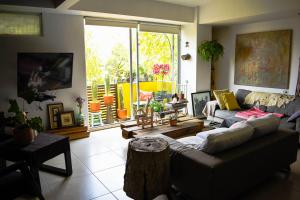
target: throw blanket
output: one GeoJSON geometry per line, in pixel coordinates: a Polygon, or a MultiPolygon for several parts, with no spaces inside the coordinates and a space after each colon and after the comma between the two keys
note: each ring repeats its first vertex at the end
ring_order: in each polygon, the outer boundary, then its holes
{"type": "Polygon", "coordinates": [[[291,95],[280,94],[274,93],[256,92],[252,92],[248,94],[245,99],[244,104],[253,105],[255,105],[257,102],[259,105],[268,106],[275,106],[280,107],[286,104],[287,104],[295,99],[295,97],[291,95]]]}
{"type": "MultiPolygon", "coordinates": [[[[237,112],[235,116],[235,117],[244,118],[242,119],[247,119],[253,116],[258,118],[266,115],[270,113],[266,112],[264,112],[257,108],[252,108],[250,109],[245,111],[237,112]]],[[[281,118],[285,115],[277,113],[271,113],[274,115],[279,118],[281,118]]]]}
{"type": "Polygon", "coordinates": [[[214,116],[214,113],[218,104],[216,100],[215,101],[211,101],[207,102],[202,112],[206,117],[210,116],[214,116]]]}

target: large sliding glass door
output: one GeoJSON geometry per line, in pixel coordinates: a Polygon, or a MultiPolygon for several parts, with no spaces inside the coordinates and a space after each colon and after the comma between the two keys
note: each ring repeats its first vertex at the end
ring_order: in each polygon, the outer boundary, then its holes
{"type": "Polygon", "coordinates": [[[86,61],[89,104],[89,110],[91,113],[96,112],[91,109],[93,101],[100,102],[100,108],[102,120],[107,123],[113,123],[117,121],[129,119],[133,119],[133,108],[143,105],[148,97],[152,96],[161,101],[170,101],[171,96],[176,90],[178,79],[178,34],[161,31],[144,29],[137,24],[131,23],[120,23],[122,22],[111,23],[103,21],[96,21],[88,20],[85,30],[86,61]],[[113,96],[113,102],[110,108],[112,112],[113,122],[106,119],[110,113],[107,108],[104,97],[108,93],[113,96]]]}

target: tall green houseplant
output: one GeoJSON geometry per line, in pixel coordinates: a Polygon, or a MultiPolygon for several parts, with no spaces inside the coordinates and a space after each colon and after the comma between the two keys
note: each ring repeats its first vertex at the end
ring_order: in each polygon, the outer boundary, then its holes
{"type": "Polygon", "coordinates": [[[205,41],[200,45],[198,47],[198,53],[199,55],[204,61],[211,62],[211,89],[214,90],[215,88],[215,69],[214,64],[224,53],[224,48],[222,44],[221,44],[216,40],[213,40],[209,41],[205,41]]]}

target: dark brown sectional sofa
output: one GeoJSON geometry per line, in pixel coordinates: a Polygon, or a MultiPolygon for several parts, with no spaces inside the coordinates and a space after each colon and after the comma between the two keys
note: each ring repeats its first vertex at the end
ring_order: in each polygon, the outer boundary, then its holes
{"type": "Polygon", "coordinates": [[[297,157],[298,133],[294,130],[280,129],[274,133],[251,140],[237,147],[212,155],[203,152],[192,148],[168,137],[162,136],[169,142],[171,151],[171,179],[173,186],[190,199],[200,200],[218,200],[233,199],[254,186],[278,170],[289,168],[290,164],[296,161],[297,157]]]}

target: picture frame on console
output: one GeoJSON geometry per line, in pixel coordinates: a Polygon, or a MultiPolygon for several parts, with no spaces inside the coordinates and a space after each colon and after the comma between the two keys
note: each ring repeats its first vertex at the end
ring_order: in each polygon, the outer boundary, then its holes
{"type": "Polygon", "coordinates": [[[51,129],[55,129],[59,128],[60,118],[60,113],[64,112],[64,110],[63,103],[54,103],[52,104],[48,104],[47,107],[49,123],[49,128],[51,129]]]}
{"type": "Polygon", "coordinates": [[[209,91],[198,91],[200,92],[191,93],[192,102],[193,112],[193,116],[199,118],[205,118],[204,114],[202,112],[207,102],[211,100],[211,92],[209,91]]]}
{"type": "Polygon", "coordinates": [[[75,122],[74,111],[66,111],[68,112],[64,112],[60,113],[60,124],[62,128],[69,127],[71,127],[75,125],[75,122]]]}

